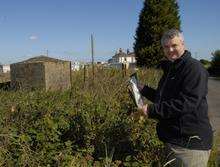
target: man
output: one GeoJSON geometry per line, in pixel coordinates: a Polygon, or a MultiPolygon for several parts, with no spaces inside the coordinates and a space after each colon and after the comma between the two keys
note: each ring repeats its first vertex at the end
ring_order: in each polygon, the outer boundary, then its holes
{"type": "Polygon", "coordinates": [[[208,161],[212,144],[213,134],[211,126],[209,122],[207,101],[206,97],[207,91],[208,74],[199,61],[192,58],[190,52],[185,49],[184,41],[182,33],[174,28],[164,33],[161,42],[167,60],[160,64],[164,72],[157,89],[155,90],[147,86],[139,85],[139,87],[141,94],[153,102],[153,104],[147,104],[140,108],[140,111],[150,118],[156,119],[158,120],[157,129],[157,133],[160,140],[164,142],[169,151],[172,151],[173,156],[169,157],[168,158],[173,166],[200,167],[207,166],[208,161]]]}

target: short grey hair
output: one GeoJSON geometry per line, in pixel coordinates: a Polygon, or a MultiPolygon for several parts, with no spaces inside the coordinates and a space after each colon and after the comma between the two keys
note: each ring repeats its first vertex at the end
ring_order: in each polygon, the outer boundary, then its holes
{"type": "Polygon", "coordinates": [[[183,35],[181,31],[176,29],[171,29],[167,31],[163,34],[163,35],[161,39],[161,45],[164,46],[167,40],[171,39],[177,36],[178,37],[180,37],[183,42],[184,40],[184,39],[183,35]]]}

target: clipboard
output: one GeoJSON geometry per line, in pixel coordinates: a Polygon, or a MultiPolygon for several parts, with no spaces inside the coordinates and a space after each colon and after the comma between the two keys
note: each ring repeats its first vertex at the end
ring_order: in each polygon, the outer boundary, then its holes
{"type": "Polygon", "coordinates": [[[137,74],[135,73],[131,75],[129,81],[132,91],[131,94],[132,92],[132,96],[135,102],[135,104],[138,108],[142,108],[144,103],[143,102],[142,96],[138,88],[138,83],[137,74]]]}

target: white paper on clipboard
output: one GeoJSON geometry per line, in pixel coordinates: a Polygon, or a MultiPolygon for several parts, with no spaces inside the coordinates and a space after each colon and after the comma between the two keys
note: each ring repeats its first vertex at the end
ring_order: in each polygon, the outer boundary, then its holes
{"type": "Polygon", "coordinates": [[[132,74],[130,77],[129,83],[130,83],[132,89],[132,93],[135,100],[135,102],[138,108],[142,108],[143,106],[143,102],[142,97],[139,90],[137,85],[138,83],[137,76],[136,74],[132,74]]]}

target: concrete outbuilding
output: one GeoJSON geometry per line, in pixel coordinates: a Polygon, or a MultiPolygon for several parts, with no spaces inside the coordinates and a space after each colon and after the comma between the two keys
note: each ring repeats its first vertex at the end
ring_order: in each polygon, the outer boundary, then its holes
{"type": "Polygon", "coordinates": [[[22,62],[16,63],[10,65],[11,84],[12,88],[21,89],[26,89],[31,90],[35,89],[52,90],[62,90],[69,89],[71,86],[71,62],[52,58],[45,56],[39,56],[37,57],[31,58],[27,60],[22,62]]]}

